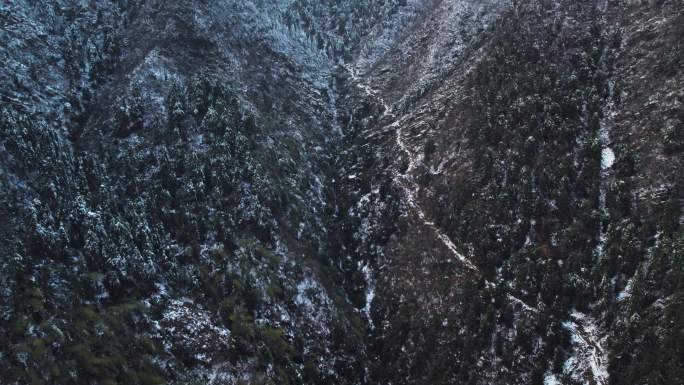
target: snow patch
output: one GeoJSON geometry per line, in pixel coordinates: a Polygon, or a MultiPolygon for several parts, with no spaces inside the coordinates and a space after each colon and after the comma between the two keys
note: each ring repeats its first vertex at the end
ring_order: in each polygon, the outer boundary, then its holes
{"type": "Polygon", "coordinates": [[[362,272],[364,276],[366,284],[365,295],[365,305],[363,311],[367,318],[370,328],[374,330],[374,325],[371,316],[371,308],[375,295],[375,288],[370,267],[367,264],[362,267],[362,272]]]}
{"type": "Polygon", "coordinates": [[[601,166],[603,170],[606,170],[612,167],[615,161],[615,155],[611,148],[609,147],[605,147],[602,149],[602,153],[601,166]]]}
{"type": "Polygon", "coordinates": [[[545,378],[544,379],[544,385],[562,385],[561,383],[554,374],[546,374],[545,378]]]}
{"type": "Polygon", "coordinates": [[[630,278],[623,290],[619,293],[617,297],[618,301],[624,301],[631,297],[632,291],[633,278],[634,277],[630,278]]]}

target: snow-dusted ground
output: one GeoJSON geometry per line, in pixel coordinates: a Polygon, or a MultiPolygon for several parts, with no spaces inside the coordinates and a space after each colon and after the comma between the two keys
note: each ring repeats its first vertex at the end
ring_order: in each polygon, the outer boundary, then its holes
{"type": "MultiPolygon", "coordinates": [[[[411,178],[411,174],[414,170],[423,165],[421,159],[413,153],[404,141],[404,127],[401,123],[401,119],[396,119],[386,127],[395,128],[396,136],[396,142],[399,149],[406,154],[409,162],[409,166],[403,174],[397,174],[395,180],[404,192],[407,204],[413,209],[420,220],[433,231],[436,236],[454,256],[457,259],[470,269],[478,271],[476,266],[461,253],[458,250],[455,245],[448,236],[431,221],[430,221],[422,208],[418,203],[416,197],[420,188],[411,178]]],[[[383,115],[379,118],[389,117],[396,118],[392,108],[384,99],[379,92],[361,81],[354,67],[350,66],[346,66],[354,83],[360,89],[370,97],[376,100],[382,105],[384,110],[383,115]]]]}
{"type": "Polygon", "coordinates": [[[563,371],[577,381],[598,385],[605,385],[609,384],[607,367],[608,363],[607,351],[604,347],[606,337],[601,333],[596,320],[588,315],[576,311],[572,312],[570,320],[566,321],[563,325],[572,335],[573,354],[565,363],[563,371]],[[592,378],[594,382],[586,382],[588,378],[592,378]]]}

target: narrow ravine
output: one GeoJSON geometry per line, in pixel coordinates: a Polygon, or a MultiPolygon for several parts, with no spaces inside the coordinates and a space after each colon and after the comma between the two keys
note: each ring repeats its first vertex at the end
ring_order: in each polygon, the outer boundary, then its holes
{"type": "MultiPolygon", "coordinates": [[[[605,385],[609,383],[607,350],[603,348],[602,342],[607,338],[605,333],[599,328],[597,320],[589,314],[582,313],[575,310],[570,314],[570,319],[562,324],[571,333],[574,354],[566,361],[564,370],[577,379],[592,377],[595,385],[605,385]]],[[[607,192],[610,188],[612,167],[615,161],[615,154],[611,147],[611,130],[613,125],[614,103],[614,80],[608,78],[606,102],[603,108],[603,115],[599,123],[598,138],[601,150],[601,159],[599,175],[599,191],[598,204],[600,219],[598,234],[598,241],[593,254],[598,261],[604,258],[606,240],[606,229],[604,225],[609,220],[609,213],[607,207],[607,192]]],[[[605,47],[601,59],[604,72],[611,73],[607,61],[609,53],[605,47]]],[[[603,1],[600,5],[604,25],[607,25],[605,17],[608,6],[608,1],[603,1]]]]}
{"type": "MultiPolygon", "coordinates": [[[[613,124],[613,117],[615,108],[614,97],[614,79],[607,79],[607,90],[606,103],[603,108],[603,116],[600,120],[599,125],[599,138],[601,150],[601,161],[599,177],[599,210],[601,217],[601,224],[599,227],[599,240],[595,251],[597,259],[603,258],[606,239],[605,230],[603,224],[608,218],[608,213],[606,207],[606,195],[610,182],[610,173],[615,160],[615,154],[611,147],[611,131],[613,124]]],[[[604,48],[601,57],[601,63],[604,72],[610,73],[610,69],[608,63],[608,58],[610,54],[608,48],[604,48]]],[[[608,25],[606,18],[606,14],[608,7],[608,1],[602,1],[600,7],[602,14],[601,18],[604,26],[608,25]]],[[[607,40],[611,34],[604,31],[607,40]]]]}

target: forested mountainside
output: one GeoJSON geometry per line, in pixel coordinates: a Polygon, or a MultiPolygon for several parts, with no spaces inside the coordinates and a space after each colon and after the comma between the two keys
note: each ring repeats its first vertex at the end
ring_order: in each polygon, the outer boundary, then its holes
{"type": "Polygon", "coordinates": [[[684,381],[684,4],[675,0],[277,0],[130,1],[6,0],[0,8],[0,214],[0,384],[411,384],[678,385],[684,381]]]}

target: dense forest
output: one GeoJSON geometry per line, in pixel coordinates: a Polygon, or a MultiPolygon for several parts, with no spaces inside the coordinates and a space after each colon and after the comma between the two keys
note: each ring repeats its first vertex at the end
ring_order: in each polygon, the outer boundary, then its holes
{"type": "Polygon", "coordinates": [[[679,1],[463,0],[283,0],[141,1],[7,0],[0,9],[0,209],[0,385],[81,384],[413,384],[676,385],[684,383],[684,65],[684,9],[679,1]]]}

